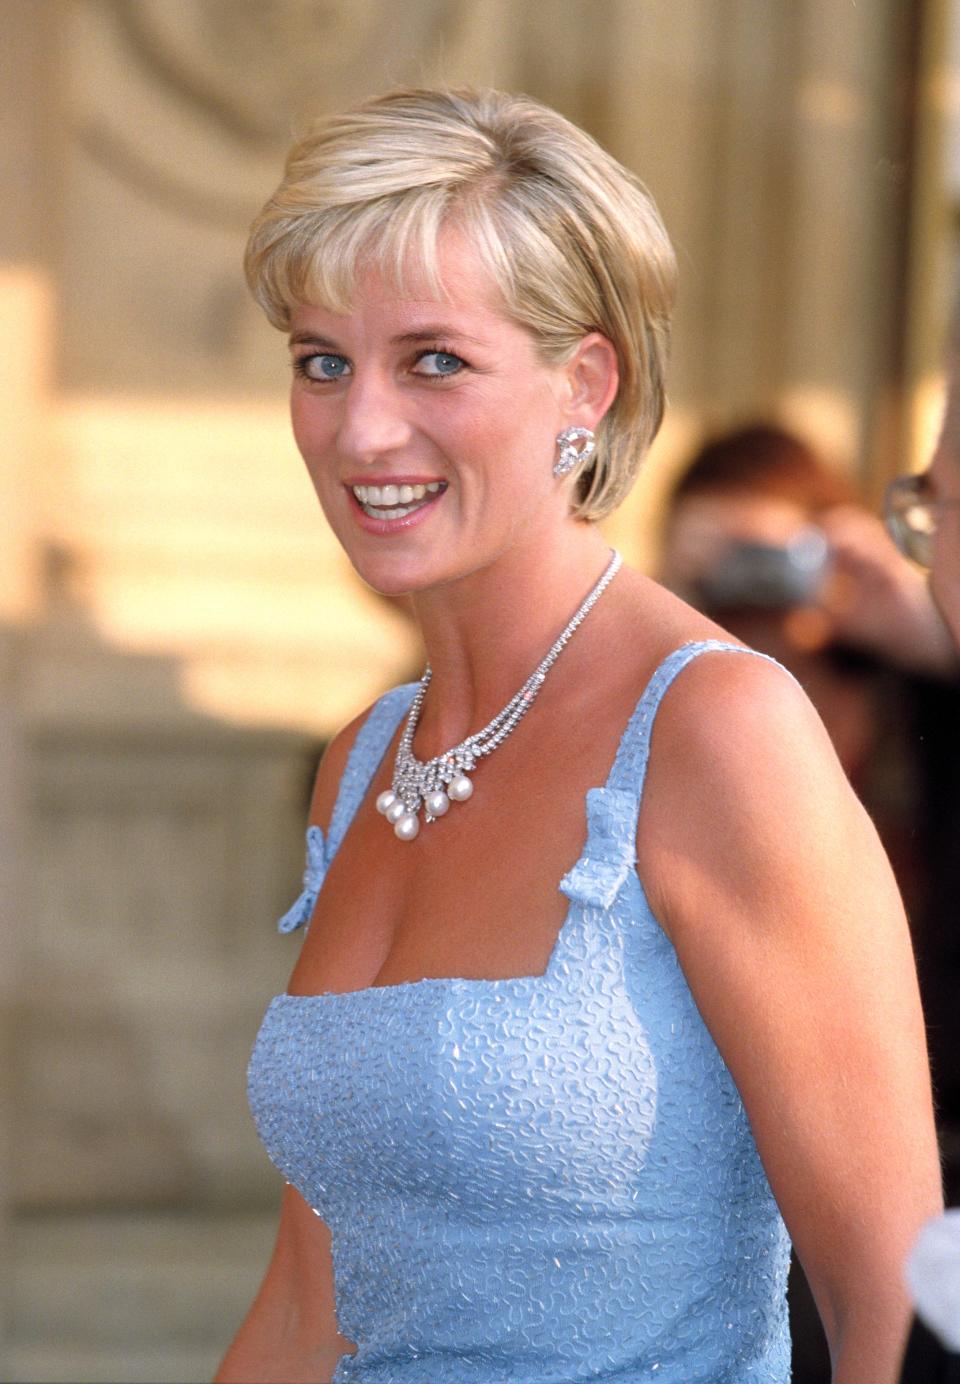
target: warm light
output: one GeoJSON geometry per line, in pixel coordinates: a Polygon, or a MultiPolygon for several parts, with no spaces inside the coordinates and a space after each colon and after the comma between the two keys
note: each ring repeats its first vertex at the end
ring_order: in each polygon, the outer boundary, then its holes
{"type": "Polygon", "coordinates": [[[33,613],[37,599],[35,532],[42,522],[42,481],[48,460],[45,426],[50,411],[47,390],[49,364],[53,356],[51,325],[51,289],[47,276],[30,267],[3,265],[0,271],[0,497],[0,622],[20,622],[33,613]]]}
{"type": "Polygon", "coordinates": [[[160,401],[81,397],[64,399],[57,426],[70,482],[62,497],[58,538],[77,558],[89,620],[111,648],[175,659],[184,696],[194,708],[230,721],[300,727],[324,736],[418,664],[414,638],[403,620],[362,587],[330,534],[291,438],[282,403],[160,401]]]}
{"type": "Polygon", "coordinates": [[[902,469],[906,472],[924,470],[929,464],[942,427],[946,396],[946,377],[944,371],[927,374],[920,379],[913,392],[910,420],[909,454],[902,469]]]}

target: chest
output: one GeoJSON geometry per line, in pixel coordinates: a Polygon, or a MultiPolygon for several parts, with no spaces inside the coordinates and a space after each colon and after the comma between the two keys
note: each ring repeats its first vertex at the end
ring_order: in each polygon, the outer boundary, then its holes
{"type": "Polygon", "coordinates": [[[526,1215],[636,1214],[647,1195],[655,1206],[665,1173],[680,1205],[732,1167],[749,1137],[737,1091],[693,1003],[675,954],[650,913],[636,878],[627,876],[609,908],[597,905],[589,882],[566,880],[570,907],[545,974],[506,979],[431,978],[326,994],[284,994],[273,1000],[259,1035],[249,1069],[249,1096],[262,1139],[276,1165],[333,1227],[350,1221],[358,1205],[397,1209],[441,1205],[450,1214],[507,1225],[526,1215]],[[697,1151],[709,1146],[717,1158],[705,1162],[697,1151]]]}
{"type": "Polygon", "coordinates": [[[328,871],[290,986],[291,993],[304,995],[398,984],[423,978],[502,979],[544,973],[568,910],[558,883],[583,851],[587,828],[584,806],[586,790],[604,782],[616,751],[617,735],[602,724],[594,733],[585,732],[583,716],[555,724],[546,716],[538,726],[531,717],[501,748],[480,763],[474,772],[474,795],[422,829],[414,842],[400,842],[374,805],[377,794],[390,785],[396,737],[384,757],[328,871]]]}
{"type": "Polygon", "coordinates": [[[546,976],[499,981],[429,980],[333,995],[281,996],[272,1003],[250,1067],[250,1096],[262,1138],[275,1162],[334,1226],[357,1205],[381,1204],[395,1196],[448,1206],[449,1213],[483,1219],[542,1212],[608,1211],[614,1203],[629,1211],[655,1124],[658,1073],[645,1028],[633,1008],[622,975],[619,953],[595,926],[576,915],[557,943],[562,955],[546,976]]]}

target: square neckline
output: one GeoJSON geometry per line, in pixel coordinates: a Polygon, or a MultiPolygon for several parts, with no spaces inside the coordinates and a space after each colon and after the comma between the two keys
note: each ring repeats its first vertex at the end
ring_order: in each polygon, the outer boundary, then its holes
{"type": "MultiPolygon", "coordinates": [[[[621,791],[619,780],[626,775],[639,777],[633,814],[631,846],[635,848],[636,831],[653,723],[660,701],[678,673],[700,654],[708,652],[742,652],[776,663],[771,657],[745,646],[717,640],[689,640],[668,653],[653,670],[625,724],[604,783],[585,789],[583,812],[585,831],[582,848],[574,863],[563,874],[555,887],[561,892],[582,866],[593,862],[590,851],[592,836],[591,795],[607,795],[621,791]]],[[[375,705],[354,741],[331,815],[327,839],[333,844],[325,864],[329,867],[375,777],[418,684],[406,684],[394,689],[375,705]],[[333,842],[334,824],[339,821],[344,778],[375,711],[389,698],[400,698],[401,712],[366,770],[366,780],[333,842]],[[409,692],[409,698],[404,701],[398,694],[409,692]]],[[[364,997],[381,992],[388,995],[434,988],[487,990],[510,986],[532,988],[551,980],[574,916],[584,902],[571,890],[567,907],[543,972],[507,977],[422,977],[379,985],[375,983],[342,991],[331,990],[298,994],[286,990],[275,996],[272,1003],[345,1000],[349,997],[364,997]]],[[[642,882],[633,868],[645,910],[655,919],[642,882]]],[[[634,849],[631,864],[636,865],[634,849]]]]}

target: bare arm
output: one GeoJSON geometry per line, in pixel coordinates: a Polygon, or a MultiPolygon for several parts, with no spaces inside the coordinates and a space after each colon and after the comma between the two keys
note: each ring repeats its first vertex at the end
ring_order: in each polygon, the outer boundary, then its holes
{"type": "Polygon", "coordinates": [[[214,1384],[329,1384],[339,1358],[355,1348],[338,1332],[335,1310],[334,1287],[329,1230],[291,1186],[285,1187],[278,1234],[272,1258],[256,1298],[220,1366],[214,1384]]]}
{"type": "Polygon", "coordinates": [[[660,710],[638,838],[641,874],[651,887],[651,901],[673,941],[695,999],[741,1092],[769,1179],[810,1282],[830,1346],[836,1384],[895,1384],[909,1312],[901,1269],[919,1225],[942,1204],[922,1020],[907,926],[892,875],[872,825],[847,784],[818,718],[797,688],[776,668],[744,655],[707,655],[682,674],[660,710]]]}

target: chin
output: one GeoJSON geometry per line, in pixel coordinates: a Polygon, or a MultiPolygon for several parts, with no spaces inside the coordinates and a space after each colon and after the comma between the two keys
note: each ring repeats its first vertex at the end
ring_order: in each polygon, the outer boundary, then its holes
{"type": "Polygon", "coordinates": [[[361,580],[378,595],[390,598],[398,598],[411,596],[439,584],[444,578],[430,566],[423,562],[406,560],[390,561],[381,559],[370,561],[353,561],[354,568],[361,580]]]}
{"type": "Polygon", "coordinates": [[[418,590],[423,589],[413,582],[399,578],[391,580],[385,577],[372,578],[360,572],[361,580],[377,595],[390,599],[401,599],[415,595],[418,590]]]}

